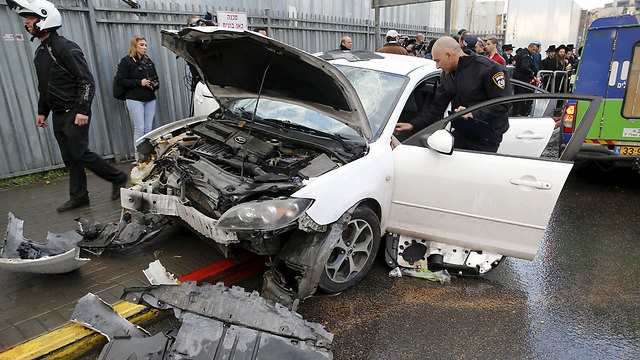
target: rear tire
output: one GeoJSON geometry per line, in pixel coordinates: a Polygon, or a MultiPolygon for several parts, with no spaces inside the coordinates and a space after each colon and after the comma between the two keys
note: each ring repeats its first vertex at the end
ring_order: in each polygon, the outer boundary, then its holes
{"type": "Polygon", "coordinates": [[[335,293],[343,291],[354,285],[364,277],[371,267],[376,257],[380,244],[380,221],[374,211],[367,207],[363,206],[357,208],[352,215],[351,219],[345,227],[340,239],[331,252],[320,279],[319,286],[322,290],[328,293],[335,293]]]}

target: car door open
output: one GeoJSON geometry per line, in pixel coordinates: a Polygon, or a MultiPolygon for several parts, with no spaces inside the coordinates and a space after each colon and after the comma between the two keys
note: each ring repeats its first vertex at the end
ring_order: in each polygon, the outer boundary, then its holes
{"type": "Polygon", "coordinates": [[[394,180],[391,209],[387,230],[394,233],[441,244],[448,244],[479,253],[486,252],[527,259],[533,259],[559,195],[572,167],[575,156],[602,99],[598,97],[563,94],[526,94],[491,100],[444,119],[415,135],[394,150],[394,180]],[[486,106],[523,99],[547,99],[573,99],[591,102],[590,106],[583,118],[581,138],[569,145],[559,159],[520,156],[460,150],[455,149],[450,155],[438,152],[425,146],[427,137],[437,129],[444,129],[452,119],[486,106]]]}

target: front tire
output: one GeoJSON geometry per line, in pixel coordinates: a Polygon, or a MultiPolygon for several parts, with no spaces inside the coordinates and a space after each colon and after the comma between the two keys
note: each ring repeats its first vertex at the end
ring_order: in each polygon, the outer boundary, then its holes
{"type": "Polygon", "coordinates": [[[380,221],[374,211],[367,207],[361,206],[354,211],[350,220],[345,227],[338,242],[332,250],[320,279],[319,286],[322,290],[328,293],[335,293],[343,291],[360,281],[370,269],[376,257],[380,243],[380,221]]]}

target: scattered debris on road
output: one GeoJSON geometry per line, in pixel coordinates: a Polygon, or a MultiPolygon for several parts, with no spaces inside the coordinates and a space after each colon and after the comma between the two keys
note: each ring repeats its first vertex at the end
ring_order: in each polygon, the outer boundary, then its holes
{"type": "Polygon", "coordinates": [[[151,214],[146,214],[139,217],[133,218],[129,212],[123,211],[120,221],[117,223],[112,222],[108,224],[104,225],[94,220],[81,217],[76,220],[79,226],[78,231],[84,239],[78,245],[88,251],[99,255],[107,249],[112,249],[121,248],[134,245],[150,239],[157,235],[169,223],[170,219],[166,216],[151,214]]]}
{"type": "Polygon", "coordinates": [[[75,270],[87,263],[90,259],[80,257],[80,250],[78,243],[83,237],[74,231],[70,231],[60,234],[48,233],[46,243],[36,242],[24,238],[23,229],[24,221],[17,218],[10,211],[6,235],[0,246],[0,269],[16,272],[23,272],[49,274],[67,273],[75,270]]]}
{"type": "Polygon", "coordinates": [[[176,279],[174,275],[167,271],[161,263],[159,259],[155,261],[150,263],[148,269],[142,270],[151,285],[175,285],[179,284],[178,280],[176,279]]]}
{"type": "Polygon", "coordinates": [[[128,321],[119,314],[110,306],[96,295],[89,293],[77,301],[78,302],[71,317],[72,321],[89,328],[102,334],[110,341],[117,337],[124,337],[143,338],[151,336],[146,330],[128,321]]]}
{"type": "Polygon", "coordinates": [[[332,359],[331,345],[334,335],[326,331],[322,325],[305,321],[300,314],[289,310],[281,304],[262,298],[256,291],[249,293],[239,287],[226,287],[222,283],[197,286],[196,282],[173,283],[175,277],[164,268],[159,261],[155,261],[144,271],[151,283],[172,282],[167,284],[125,289],[121,299],[134,303],[165,310],[171,309],[181,323],[179,327],[165,334],[159,333],[153,336],[124,319],[95,295],[88,294],[80,300],[71,320],[101,333],[110,340],[99,355],[99,360],[132,359],[189,359],[200,358],[233,359],[237,358],[256,359],[332,359]]]}
{"type": "Polygon", "coordinates": [[[424,269],[402,269],[402,273],[405,275],[426,279],[432,281],[438,281],[441,283],[451,282],[451,277],[447,270],[431,271],[424,269]]]}

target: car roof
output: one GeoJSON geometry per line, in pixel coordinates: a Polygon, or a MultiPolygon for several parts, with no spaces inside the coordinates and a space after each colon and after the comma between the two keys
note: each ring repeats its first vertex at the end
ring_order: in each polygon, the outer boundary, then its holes
{"type": "MultiPolygon", "coordinates": [[[[381,53],[365,52],[373,55],[362,60],[351,60],[344,58],[338,58],[328,59],[329,62],[334,65],[344,65],[368,69],[392,73],[406,76],[415,70],[423,67],[430,68],[434,71],[438,70],[433,60],[412,56],[401,55],[381,53]]],[[[319,56],[324,58],[323,55],[328,53],[324,53],[319,56]]]]}

